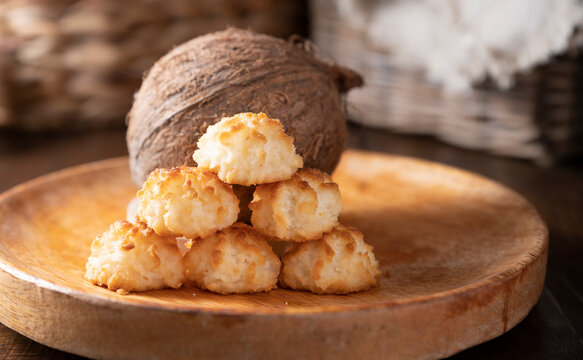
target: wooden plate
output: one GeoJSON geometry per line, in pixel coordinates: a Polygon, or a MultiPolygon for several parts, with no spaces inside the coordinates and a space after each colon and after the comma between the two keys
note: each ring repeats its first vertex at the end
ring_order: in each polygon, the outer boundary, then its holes
{"type": "Polygon", "coordinates": [[[503,186],[469,173],[433,163],[402,157],[351,151],[345,153],[335,175],[343,196],[342,222],[358,227],[364,232],[366,241],[373,245],[383,271],[380,287],[370,291],[344,296],[324,296],[278,289],[264,294],[222,296],[188,287],[177,290],[154,291],[122,296],[83,281],[84,265],[93,238],[115,220],[124,218],[127,204],[135,193],[125,158],[88,164],[47,175],[14,188],[0,196],[0,321],[9,327],[39,342],[55,348],[94,358],[171,359],[214,358],[261,358],[346,359],[363,358],[427,359],[444,357],[502,334],[522,320],[536,302],[542,290],[547,258],[547,230],[536,211],[521,197],[503,186]]]}

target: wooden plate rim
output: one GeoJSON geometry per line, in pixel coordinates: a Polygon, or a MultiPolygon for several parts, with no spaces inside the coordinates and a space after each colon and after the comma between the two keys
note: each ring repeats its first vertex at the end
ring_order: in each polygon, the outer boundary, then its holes
{"type": "MultiPolygon", "coordinates": [[[[444,170],[457,172],[462,175],[493,183],[523,200],[528,206],[528,210],[535,215],[543,231],[538,236],[536,242],[541,245],[529,253],[529,261],[517,263],[501,273],[484,278],[463,286],[418,297],[382,302],[347,309],[341,306],[332,306],[322,310],[318,310],[302,312],[276,311],[269,311],[258,313],[245,310],[225,309],[212,310],[177,306],[159,306],[141,303],[125,302],[122,297],[118,300],[96,294],[91,294],[69,288],[31,274],[17,268],[8,259],[0,255],[0,269],[16,278],[42,288],[63,294],[82,301],[97,305],[119,309],[129,307],[177,313],[199,314],[238,315],[285,316],[301,316],[320,315],[324,313],[346,313],[370,310],[379,310],[399,307],[418,306],[433,302],[438,302],[463,293],[466,296],[498,286],[515,278],[547,253],[548,245],[548,228],[534,207],[515,191],[499,183],[477,174],[451,166],[424,160],[404,156],[356,150],[348,150],[344,153],[358,154],[368,157],[373,157],[389,159],[405,159],[410,162],[415,162],[428,166],[440,168],[444,170]]],[[[11,188],[0,194],[0,204],[14,196],[44,183],[82,174],[116,168],[128,165],[128,157],[124,156],[91,162],[58,170],[22,183],[11,188]]]]}

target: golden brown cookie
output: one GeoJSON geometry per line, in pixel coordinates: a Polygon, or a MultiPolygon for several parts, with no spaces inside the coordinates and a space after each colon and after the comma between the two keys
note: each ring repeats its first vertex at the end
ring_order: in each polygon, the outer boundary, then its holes
{"type": "Polygon", "coordinates": [[[198,287],[222,294],[239,293],[250,293],[268,291],[276,287],[280,266],[280,260],[274,253],[264,237],[248,225],[241,223],[236,223],[230,227],[210,236],[195,241],[190,251],[184,258],[187,274],[187,280],[195,283],[198,287]]]}
{"type": "Polygon", "coordinates": [[[296,152],[293,142],[293,138],[285,134],[283,127],[279,120],[271,119],[263,113],[241,113],[231,117],[225,118],[213,125],[208,127],[205,134],[201,136],[197,144],[198,148],[193,154],[193,158],[199,167],[215,172],[224,181],[230,184],[235,184],[247,186],[289,179],[294,172],[303,166],[303,160],[296,152]]]}
{"type": "Polygon", "coordinates": [[[121,220],[112,224],[109,229],[94,240],[91,246],[91,254],[86,265],[86,271],[85,278],[93,284],[106,287],[110,290],[125,293],[132,291],[141,291],[165,288],[178,288],[184,283],[185,271],[181,254],[176,245],[167,239],[158,235],[143,223],[133,224],[127,221],[121,220]]]}
{"type": "Polygon", "coordinates": [[[284,287],[300,290],[306,290],[321,294],[343,294],[366,290],[376,285],[380,274],[378,262],[375,258],[372,247],[364,242],[362,233],[355,229],[340,225],[324,235],[321,239],[299,243],[293,243],[291,247],[282,258],[282,267],[280,277],[280,284],[284,287]]]}
{"type": "Polygon", "coordinates": [[[231,186],[221,181],[214,173],[197,168],[189,167],[180,167],[172,169],[157,169],[151,173],[138,194],[138,202],[137,215],[140,220],[145,222],[158,234],[164,236],[186,237],[192,239],[210,235],[219,230],[233,224],[237,219],[239,208],[239,200],[232,190],[231,186]]]}
{"type": "Polygon", "coordinates": [[[311,240],[320,238],[324,232],[328,231],[338,224],[338,216],[341,210],[340,193],[337,184],[333,182],[330,176],[316,169],[302,169],[293,175],[291,179],[274,183],[257,186],[254,194],[254,198],[249,207],[252,211],[251,221],[255,229],[266,235],[279,238],[284,240],[301,241],[311,240]]]}

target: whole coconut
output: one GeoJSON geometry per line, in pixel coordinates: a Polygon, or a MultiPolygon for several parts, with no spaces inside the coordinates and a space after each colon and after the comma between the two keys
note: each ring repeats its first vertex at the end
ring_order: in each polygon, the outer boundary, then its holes
{"type": "Polygon", "coordinates": [[[128,115],[127,141],[133,180],[140,186],[152,170],[159,167],[169,168],[182,165],[195,166],[192,156],[199,137],[205,133],[207,127],[217,122],[223,117],[243,112],[265,112],[269,117],[281,120],[287,134],[293,137],[298,153],[304,157],[304,166],[331,172],[339,160],[347,133],[341,98],[341,94],[362,83],[361,77],[348,69],[324,62],[315,56],[308,43],[289,41],[234,28],[198,37],[175,48],[159,60],[151,69],[145,78],[128,115]]]}

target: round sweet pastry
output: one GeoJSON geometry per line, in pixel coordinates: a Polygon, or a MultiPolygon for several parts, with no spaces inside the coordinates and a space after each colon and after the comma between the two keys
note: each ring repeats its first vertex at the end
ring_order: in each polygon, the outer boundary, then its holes
{"type": "Polygon", "coordinates": [[[152,172],[137,195],[138,197],[137,217],[148,224],[157,234],[164,236],[184,237],[192,239],[207,236],[221,229],[232,225],[237,219],[239,208],[239,201],[231,187],[220,180],[214,173],[197,168],[187,167],[180,167],[171,169],[157,169],[152,172]]]}
{"type": "Polygon", "coordinates": [[[93,284],[106,287],[110,290],[125,293],[132,291],[141,291],[165,288],[178,288],[184,283],[185,271],[182,256],[177,246],[167,239],[158,235],[144,224],[140,222],[133,224],[123,219],[112,224],[107,231],[96,237],[91,246],[91,254],[86,265],[86,271],[85,278],[93,284]]]}
{"type": "Polygon", "coordinates": [[[317,239],[338,224],[338,217],[341,210],[340,194],[337,184],[333,182],[330,176],[316,169],[302,169],[293,175],[291,179],[274,183],[258,185],[254,194],[254,198],[248,207],[252,210],[251,221],[254,227],[263,234],[285,240],[302,241],[317,239]]]}
{"type": "Polygon", "coordinates": [[[276,287],[280,268],[280,260],[274,253],[264,237],[248,225],[241,223],[235,224],[208,237],[197,239],[192,246],[191,250],[184,258],[186,268],[187,280],[195,283],[198,287],[222,294],[239,293],[250,293],[268,291],[276,287]]]}
{"type": "Polygon", "coordinates": [[[366,290],[376,285],[380,275],[379,266],[370,245],[366,244],[363,239],[363,235],[358,230],[340,225],[324,235],[320,240],[309,241],[301,243],[293,243],[289,250],[282,257],[282,267],[280,277],[280,284],[284,287],[300,290],[306,290],[321,294],[343,294],[366,290]]]}
{"type": "Polygon", "coordinates": [[[296,153],[292,137],[286,135],[282,125],[279,120],[271,119],[264,113],[242,113],[224,119],[208,127],[206,133],[201,136],[197,144],[198,148],[193,154],[193,158],[200,168],[206,169],[217,173],[220,178],[227,183],[247,186],[289,179],[294,172],[303,166],[302,157],[296,153]]]}

